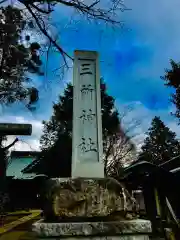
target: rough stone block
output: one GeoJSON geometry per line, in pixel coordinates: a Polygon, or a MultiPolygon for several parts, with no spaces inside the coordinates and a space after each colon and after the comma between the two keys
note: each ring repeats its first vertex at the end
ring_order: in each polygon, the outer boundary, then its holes
{"type": "MultiPolygon", "coordinates": [[[[82,222],[84,218],[110,217],[115,216],[121,219],[126,219],[126,210],[133,206],[134,202],[130,195],[122,184],[115,180],[110,178],[97,178],[93,179],[77,178],[73,179],[71,178],[69,179],[55,179],[50,180],[47,186],[46,196],[44,209],[44,214],[46,219],[52,218],[50,219],[57,218],[61,219],[68,218],[82,218],[82,222]]],[[[132,218],[132,216],[129,217],[132,218]]]]}

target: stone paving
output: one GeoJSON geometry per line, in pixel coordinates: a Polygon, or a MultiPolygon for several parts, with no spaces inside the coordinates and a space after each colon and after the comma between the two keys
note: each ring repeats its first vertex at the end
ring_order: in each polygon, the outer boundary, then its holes
{"type": "Polygon", "coordinates": [[[33,222],[38,220],[40,217],[41,211],[39,210],[33,210],[35,211],[30,211],[28,216],[25,216],[17,220],[5,225],[4,226],[0,228],[0,232],[1,236],[0,235],[0,240],[18,240],[25,235],[26,235],[27,231],[29,231],[33,222]]]}

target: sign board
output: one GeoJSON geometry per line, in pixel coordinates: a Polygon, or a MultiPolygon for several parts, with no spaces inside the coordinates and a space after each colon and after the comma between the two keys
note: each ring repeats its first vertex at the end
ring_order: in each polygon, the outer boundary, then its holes
{"type": "Polygon", "coordinates": [[[0,135],[31,135],[32,133],[32,125],[30,124],[22,124],[6,123],[0,123],[0,135]]]}

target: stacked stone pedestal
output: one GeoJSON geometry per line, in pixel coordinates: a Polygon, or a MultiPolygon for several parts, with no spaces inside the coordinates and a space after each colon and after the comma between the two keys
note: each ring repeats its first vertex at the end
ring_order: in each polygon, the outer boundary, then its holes
{"type": "Polygon", "coordinates": [[[46,194],[44,209],[43,210],[45,218],[33,224],[32,230],[36,235],[36,239],[52,239],[57,240],[62,238],[73,239],[79,238],[88,239],[102,239],[106,238],[114,240],[118,239],[129,240],[146,240],[150,238],[148,236],[151,232],[151,226],[150,221],[138,219],[135,212],[130,214],[128,210],[131,210],[134,204],[133,200],[122,184],[111,178],[100,178],[92,179],[78,178],[72,179],[61,179],[51,180],[48,184],[46,194]]]}
{"type": "Polygon", "coordinates": [[[146,220],[136,219],[137,220],[132,220],[101,222],[70,222],[62,223],[64,222],[58,223],[47,223],[42,220],[33,224],[33,230],[36,234],[37,238],[53,240],[58,240],[62,238],[65,238],[69,240],[78,238],[85,239],[95,239],[102,240],[106,239],[113,240],[148,240],[151,232],[151,226],[150,222],[146,220]]]}

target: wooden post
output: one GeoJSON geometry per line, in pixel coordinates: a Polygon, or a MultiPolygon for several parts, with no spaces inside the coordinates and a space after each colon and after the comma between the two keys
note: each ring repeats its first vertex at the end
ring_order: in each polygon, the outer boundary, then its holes
{"type": "Polygon", "coordinates": [[[146,179],[146,180],[143,187],[144,199],[146,210],[147,216],[148,218],[151,222],[152,226],[152,230],[155,235],[156,235],[157,231],[157,224],[156,213],[157,215],[156,208],[156,204],[154,192],[154,188],[152,183],[150,179],[146,179]]]}
{"type": "MultiPolygon", "coordinates": [[[[2,138],[3,136],[10,135],[31,135],[32,133],[32,125],[30,124],[22,124],[4,123],[0,123],[0,137],[2,138]]],[[[0,149],[0,199],[1,203],[0,204],[4,204],[2,202],[4,197],[6,196],[6,161],[5,157],[6,151],[18,141],[17,138],[15,141],[8,146],[3,148],[1,146],[0,149]]],[[[0,215],[2,215],[4,210],[3,209],[4,206],[0,206],[0,215]]]]}

